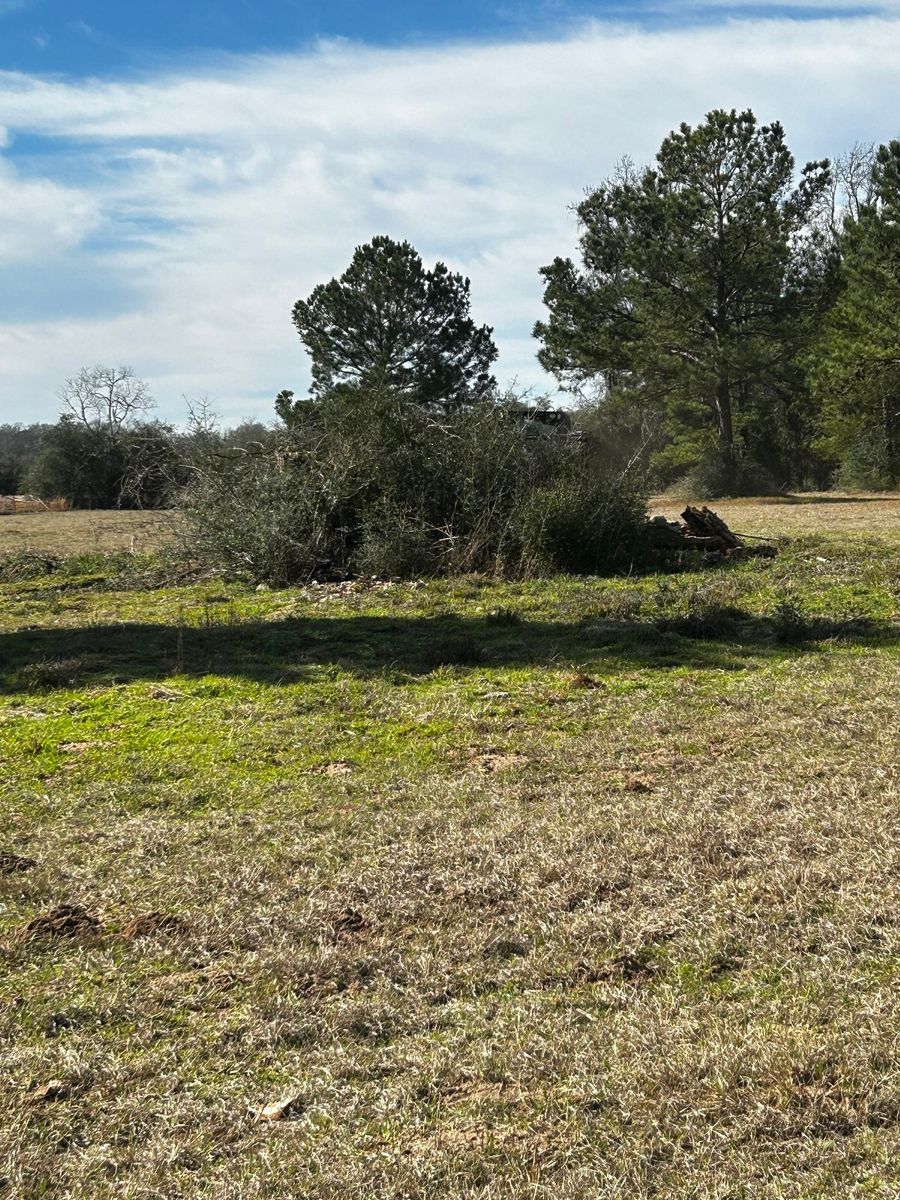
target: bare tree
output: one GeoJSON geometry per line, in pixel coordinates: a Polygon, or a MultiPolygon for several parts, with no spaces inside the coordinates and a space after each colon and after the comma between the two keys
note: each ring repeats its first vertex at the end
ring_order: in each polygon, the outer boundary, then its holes
{"type": "Polygon", "coordinates": [[[82,368],[77,375],[68,380],[58,394],[63,406],[63,414],[90,428],[116,436],[135,415],[147,412],[155,406],[147,383],[137,378],[132,368],[128,366],[111,367],[99,365],[89,368],[82,368]]]}
{"type": "Polygon", "coordinates": [[[840,243],[847,217],[858,221],[861,208],[870,203],[873,197],[873,170],[876,148],[874,144],[857,142],[849,151],[832,160],[829,184],[820,197],[817,214],[819,228],[828,234],[834,243],[840,243]]]}

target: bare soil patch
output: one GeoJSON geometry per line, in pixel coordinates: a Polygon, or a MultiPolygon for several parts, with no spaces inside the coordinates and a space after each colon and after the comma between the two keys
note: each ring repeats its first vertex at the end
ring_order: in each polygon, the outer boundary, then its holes
{"type": "Polygon", "coordinates": [[[7,875],[12,875],[29,871],[37,866],[36,860],[10,851],[0,851],[0,876],[7,875]]]}

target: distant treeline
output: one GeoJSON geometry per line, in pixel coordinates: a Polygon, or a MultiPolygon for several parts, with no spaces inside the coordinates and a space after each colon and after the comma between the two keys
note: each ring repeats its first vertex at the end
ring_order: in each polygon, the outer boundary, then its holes
{"type": "Polygon", "coordinates": [[[229,429],[179,429],[165,422],[133,420],[111,430],[107,426],[86,424],[65,416],[54,424],[0,424],[0,495],[32,494],[44,499],[65,498],[73,507],[88,509],[133,508],[164,508],[174,506],[191,477],[191,464],[216,446],[225,454],[237,447],[261,446],[274,437],[272,428],[250,420],[229,429]]]}
{"type": "MultiPolygon", "coordinates": [[[[626,474],[643,488],[677,486],[705,496],[825,487],[892,488],[900,486],[900,140],[879,147],[858,145],[835,160],[809,163],[798,173],[779,123],[760,127],[752,112],[715,110],[697,127],[683,125],[664,140],[652,165],[640,169],[628,159],[577,205],[580,232],[578,260],[560,257],[541,269],[546,315],[534,328],[539,362],[560,384],[575,434],[565,453],[566,472],[610,479],[626,474]]],[[[439,262],[429,270],[411,244],[381,236],[357,248],[346,271],[297,302],[291,315],[312,366],[309,394],[279,393],[271,427],[252,422],[223,432],[200,407],[185,430],[151,419],[148,388],[129,368],[87,367],[63,386],[57,424],[0,427],[0,491],[60,496],[81,507],[154,507],[174,504],[202,477],[246,482],[268,463],[281,481],[304,465],[303,491],[308,513],[329,513],[329,545],[358,543],[367,519],[357,498],[379,507],[383,526],[414,502],[403,492],[379,490],[375,466],[354,479],[355,499],[332,496],[341,468],[334,447],[362,462],[367,447],[352,440],[356,429],[393,462],[386,431],[417,446],[418,461],[445,462],[442,447],[466,442],[468,421],[501,453],[505,437],[522,434],[523,423],[509,416],[549,401],[501,393],[491,372],[497,353],[491,330],[470,317],[469,281],[439,262]],[[504,412],[498,424],[483,423],[490,408],[504,412]]],[[[458,462],[452,484],[414,517],[413,527],[451,528],[461,509],[458,462]]]]}

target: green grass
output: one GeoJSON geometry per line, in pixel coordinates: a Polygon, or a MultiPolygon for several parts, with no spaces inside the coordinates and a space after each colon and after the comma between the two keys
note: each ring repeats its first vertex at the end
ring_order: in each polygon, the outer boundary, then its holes
{"type": "Polygon", "coordinates": [[[0,1045],[7,1091],[0,1143],[0,1191],[15,1197],[519,1197],[814,1198],[900,1195],[900,960],[897,707],[900,694],[900,530],[879,526],[864,534],[795,537],[776,560],[630,579],[346,585],[263,592],[209,578],[170,588],[150,562],[99,555],[0,574],[0,732],[4,817],[1,849],[37,864],[0,875],[0,1045]],[[68,903],[100,922],[77,936],[34,936],[34,920],[68,903]],[[263,1106],[290,1098],[284,1121],[258,1122],[263,1106]],[[132,922],[155,912],[181,923],[147,921],[137,937],[132,922]]]}

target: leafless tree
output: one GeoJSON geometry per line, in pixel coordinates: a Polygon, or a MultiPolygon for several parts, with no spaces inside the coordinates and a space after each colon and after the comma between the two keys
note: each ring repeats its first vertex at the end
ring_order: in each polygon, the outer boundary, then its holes
{"type": "Polygon", "coordinates": [[[847,218],[858,219],[861,209],[873,200],[873,184],[872,169],[874,164],[876,148],[874,144],[857,142],[850,150],[832,160],[829,187],[823,192],[818,212],[819,227],[826,229],[835,243],[840,243],[847,218]]]}
{"type": "Polygon", "coordinates": [[[137,378],[132,368],[128,366],[111,367],[99,365],[89,368],[83,368],[65,383],[59,394],[63,407],[63,414],[90,428],[116,435],[136,415],[147,412],[155,406],[147,383],[137,378]]]}

